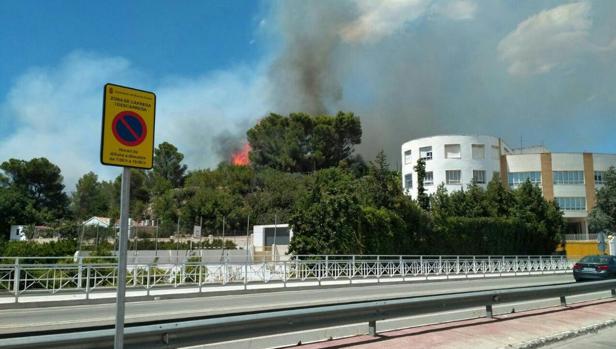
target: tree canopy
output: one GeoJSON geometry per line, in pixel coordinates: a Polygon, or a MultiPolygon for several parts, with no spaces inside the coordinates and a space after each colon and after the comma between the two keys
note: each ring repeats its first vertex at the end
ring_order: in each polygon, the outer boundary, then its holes
{"type": "Polygon", "coordinates": [[[166,180],[172,188],[177,188],[182,186],[184,179],[184,177],[187,166],[182,163],[184,156],[174,145],[167,142],[163,142],[155,149],[154,153],[152,174],[156,177],[166,180]]]}
{"type": "Polygon", "coordinates": [[[589,228],[594,234],[605,230],[616,233],[616,169],[610,166],[609,170],[603,173],[603,178],[604,184],[596,190],[596,204],[589,216],[589,228]]]}
{"type": "Polygon", "coordinates": [[[362,133],[360,119],[352,113],[340,112],[334,116],[324,115],[313,116],[303,113],[292,113],[288,117],[276,114],[271,114],[259,121],[260,122],[246,133],[251,147],[250,158],[251,163],[257,168],[268,167],[287,172],[308,172],[336,166],[342,161],[351,161],[354,150],[354,146],[360,143],[362,133]]]}
{"type": "Polygon", "coordinates": [[[357,178],[349,171],[342,168],[323,169],[312,175],[314,179],[296,205],[291,218],[294,234],[290,247],[291,251],[298,254],[330,253],[335,254],[402,254],[422,250],[418,239],[426,233],[430,226],[428,216],[409,197],[403,194],[399,179],[399,173],[390,170],[385,155],[381,152],[374,161],[369,164],[368,174],[357,178]]]}
{"type": "Polygon", "coordinates": [[[38,223],[48,219],[63,218],[67,213],[69,200],[64,191],[63,179],[60,168],[45,158],[35,158],[28,161],[15,159],[11,159],[2,163],[0,168],[4,173],[4,187],[8,187],[25,197],[19,201],[26,202],[39,214],[33,215],[33,220],[38,223]]]}
{"type": "Polygon", "coordinates": [[[79,179],[77,183],[71,199],[71,208],[76,218],[83,219],[93,216],[104,216],[108,214],[111,206],[111,193],[104,190],[106,188],[105,184],[98,181],[98,176],[93,172],[88,172],[79,179]]]}
{"type": "MultiPolygon", "coordinates": [[[[562,213],[556,204],[543,198],[540,188],[527,181],[514,190],[507,189],[496,176],[485,188],[473,183],[462,190],[448,193],[444,185],[439,186],[435,194],[428,196],[422,188],[426,165],[420,160],[415,168],[419,175],[417,202],[403,193],[400,171],[392,170],[383,151],[367,164],[353,151],[361,139],[360,119],[353,114],[341,112],[334,116],[296,113],[285,116],[270,114],[246,133],[252,148],[250,155],[252,166],[237,166],[224,162],[212,169],[199,169],[186,173],[182,153],[171,143],[162,143],[156,149],[153,170],[131,170],[131,217],[136,220],[153,219],[161,223],[159,237],[167,237],[179,231],[191,232],[194,225],[203,224],[202,234],[218,236],[223,229],[228,234],[245,234],[249,216],[251,224],[289,223],[294,232],[289,251],[296,254],[539,254],[552,253],[564,229],[562,213]]],[[[0,164],[0,228],[8,233],[8,225],[48,223],[63,231],[64,236],[76,237],[74,224],[65,224],[60,220],[72,218],[79,220],[95,215],[119,216],[121,176],[112,181],[100,181],[95,173],[89,172],[80,178],[72,195],[70,212],[59,168],[43,157],[28,161],[12,159],[0,164]]],[[[597,193],[597,206],[591,215],[593,227],[613,228],[616,221],[616,172],[612,169],[605,174],[606,184],[597,193]]]]}
{"type": "Polygon", "coordinates": [[[431,197],[431,214],[434,220],[434,228],[429,245],[440,246],[440,253],[523,254],[534,254],[551,253],[561,239],[564,229],[562,214],[556,204],[543,198],[540,188],[528,181],[513,191],[507,189],[503,186],[498,177],[494,177],[485,190],[476,184],[471,184],[465,189],[449,194],[443,185],[439,186],[436,193],[431,197]]]}
{"type": "Polygon", "coordinates": [[[424,183],[426,176],[426,167],[425,160],[420,157],[417,161],[416,166],[415,164],[414,169],[417,174],[417,199],[418,203],[423,209],[428,210],[429,208],[429,197],[425,191],[424,183]]]}

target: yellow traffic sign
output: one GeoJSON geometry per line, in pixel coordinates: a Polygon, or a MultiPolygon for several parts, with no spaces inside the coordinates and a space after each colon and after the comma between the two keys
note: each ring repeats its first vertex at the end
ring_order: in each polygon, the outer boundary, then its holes
{"type": "Polygon", "coordinates": [[[152,168],[153,159],[156,97],[154,93],[108,83],[104,89],[103,119],[101,145],[101,163],[107,165],[148,169],[152,168]]]}

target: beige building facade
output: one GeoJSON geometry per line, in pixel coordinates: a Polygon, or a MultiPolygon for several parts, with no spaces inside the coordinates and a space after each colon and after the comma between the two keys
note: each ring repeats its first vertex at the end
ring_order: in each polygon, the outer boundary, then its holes
{"type": "Polygon", "coordinates": [[[502,182],[510,188],[514,188],[529,180],[541,188],[545,198],[558,203],[564,214],[568,227],[567,233],[588,235],[588,214],[596,204],[596,190],[604,184],[604,173],[611,167],[616,167],[616,154],[578,153],[553,153],[543,146],[514,149],[506,145],[500,138],[489,136],[463,135],[442,135],[412,140],[403,144],[401,148],[402,162],[402,185],[406,194],[416,198],[416,185],[417,177],[413,167],[419,157],[425,160],[428,180],[423,183],[428,194],[434,193],[438,185],[443,183],[449,191],[460,190],[474,181],[484,187],[493,176],[500,176],[502,182]]]}
{"type": "Polygon", "coordinates": [[[588,234],[588,224],[587,220],[588,214],[594,207],[596,203],[596,191],[604,182],[604,173],[611,167],[616,167],[616,154],[576,153],[554,153],[545,151],[540,153],[527,153],[523,152],[502,155],[501,173],[507,173],[507,186],[514,188],[528,178],[534,183],[540,186],[546,199],[556,201],[564,212],[564,216],[568,224],[568,233],[575,234],[588,234]]]}

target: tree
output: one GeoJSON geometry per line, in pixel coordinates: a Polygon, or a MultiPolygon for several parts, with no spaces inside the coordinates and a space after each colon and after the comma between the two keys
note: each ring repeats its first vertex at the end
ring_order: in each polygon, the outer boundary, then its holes
{"type": "Polygon", "coordinates": [[[431,209],[434,225],[430,235],[426,238],[426,243],[431,249],[432,253],[496,254],[541,254],[553,252],[564,230],[564,223],[562,213],[554,203],[545,200],[539,187],[528,181],[513,192],[505,188],[496,177],[492,179],[486,190],[474,183],[465,189],[448,194],[443,184],[431,198],[431,209]]]}
{"type": "Polygon", "coordinates": [[[94,216],[102,216],[107,214],[109,210],[109,203],[106,199],[102,191],[102,186],[100,182],[98,182],[98,177],[94,172],[89,172],[81,177],[76,184],[76,189],[72,196],[72,209],[76,217],[82,219],[94,216]]]}
{"type": "Polygon", "coordinates": [[[565,229],[565,224],[563,218],[563,214],[555,202],[546,200],[542,194],[541,188],[527,180],[518,188],[513,191],[515,202],[512,215],[526,226],[526,229],[535,234],[528,236],[532,239],[528,243],[528,253],[534,254],[539,253],[553,252],[565,229]]]}
{"type": "Polygon", "coordinates": [[[596,204],[589,216],[589,228],[593,233],[597,233],[601,231],[608,230],[612,232],[616,232],[616,170],[614,167],[610,167],[607,171],[603,173],[605,184],[596,191],[596,204]]]}
{"type": "Polygon", "coordinates": [[[359,180],[357,190],[360,196],[361,204],[360,224],[358,228],[362,243],[362,253],[379,254],[410,254],[419,252],[422,248],[421,240],[430,228],[430,221],[425,211],[420,208],[411,198],[404,194],[400,182],[401,173],[391,170],[383,152],[379,152],[375,161],[370,163],[368,174],[359,180]]]}
{"type": "Polygon", "coordinates": [[[514,198],[510,190],[504,187],[499,177],[495,175],[492,180],[488,184],[486,194],[486,199],[489,204],[490,215],[496,217],[507,217],[511,215],[512,208],[514,207],[514,198]]]}
{"type": "Polygon", "coordinates": [[[411,254],[421,250],[420,242],[430,228],[430,220],[426,213],[422,210],[407,196],[403,193],[399,181],[400,173],[390,170],[385,156],[382,151],[369,165],[368,174],[360,178],[354,178],[351,173],[341,168],[322,169],[314,174],[314,182],[309,182],[307,191],[301,196],[294,208],[291,218],[294,235],[290,248],[292,252],[300,254],[317,253],[344,254],[411,254]]]}
{"type": "Polygon", "coordinates": [[[438,218],[448,216],[454,215],[453,208],[451,203],[451,199],[446,188],[444,182],[438,185],[436,192],[430,197],[430,202],[431,212],[433,216],[438,218]]]}
{"type": "Polygon", "coordinates": [[[429,196],[425,193],[424,182],[426,175],[425,161],[423,158],[419,158],[416,165],[413,169],[416,171],[418,180],[417,181],[417,199],[419,206],[425,210],[428,210],[430,207],[430,203],[429,196]]]}
{"type": "MultiPolygon", "coordinates": [[[[146,211],[150,198],[149,190],[146,185],[146,176],[143,170],[131,169],[130,184],[130,204],[129,213],[131,218],[136,219],[140,219],[149,216],[146,211]]],[[[114,193],[113,198],[113,204],[111,211],[114,213],[113,218],[119,218],[119,207],[121,196],[121,188],[122,176],[117,176],[113,184],[113,189],[114,193]]]]}
{"type": "Polygon", "coordinates": [[[153,167],[152,172],[154,176],[164,179],[169,182],[173,188],[178,188],[182,186],[184,180],[184,176],[187,166],[182,164],[182,160],[184,159],[184,155],[178,151],[178,149],[173,145],[167,142],[163,142],[154,150],[153,167]]]}
{"type": "Polygon", "coordinates": [[[313,172],[320,169],[337,166],[341,161],[352,160],[354,145],[361,143],[361,124],[359,118],[352,113],[339,112],[336,116],[323,115],[313,116],[303,113],[292,113],[288,117],[276,114],[270,114],[247,132],[247,136],[251,147],[250,160],[254,167],[259,168],[268,167],[287,172],[313,172]]]}
{"type": "Polygon", "coordinates": [[[357,234],[357,227],[361,212],[354,179],[348,172],[337,168],[320,170],[316,172],[314,182],[299,201],[290,219],[294,234],[293,238],[290,244],[290,251],[296,254],[354,254],[360,252],[361,238],[357,234]]]}
{"type": "Polygon", "coordinates": [[[12,225],[37,223],[42,221],[42,219],[34,204],[34,200],[26,196],[21,192],[15,188],[11,187],[0,187],[0,236],[4,236],[8,240],[10,227],[12,225]]]}
{"type": "Polygon", "coordinates": [[[394,195],[391,195],[393,190],[399,189],[398,173],[390,170],[388,161],[383,150],[381,150],[377,155],[374,162],[369,163],[368,173],[364,180],[366,182],[366,186],[362,186],[364,189],[364,197],[369,199],[370,203],[378,207],[385,207],[390,208],[394,199],[394,195]],[[394,179],[393,183],[391,179],[394,179]]]}
{"type": "Polygon", "coordinates": [[[279,222],[288,222],[295,204],[306,191],[313,177],[297,173],[292,173],[284,172],[272,169],[266,169],[255,173],[253,189],[249,194],[245,196],[246,210],[250,212],[251,216],[251,222],[258,224],[269,224],[274,223],[275,219],[279,222]]]}
{"type": "MultiPolygon", "coordinates": [[[[220,233],[223,217],[225,222],[225,231],[244,232],[246,227],[246,219],[249,213],[248,206],[249,196],[253,191],[255,172],[251,167],[243,166],[234,166],[222,161],[215,170],[200,170],[192,172],[186,179],[183,192],[183,203],[179,209],[182,225],[189,228],[195,223],[200,223],[203,218],[204,233],[220,233]]],[[[255,220],[254,214],[250,220],[254,224],[255,220]]]]}
{"type": "Polygon", "coordinates": [[[33,207],[39,214],[30,218],[33,223],[41,223],[45,220],[50,220],[62,218],[66,215],[69,201],[67,195],[63,192],[64,186],[62,183],[63,179],[60,168],[45,158],[35,158],[29,161],[14,159],[6,161],[0,165],[0,169],[4,171],[3,185],[11,187],[18,191],[30,199],[33,207]]]}

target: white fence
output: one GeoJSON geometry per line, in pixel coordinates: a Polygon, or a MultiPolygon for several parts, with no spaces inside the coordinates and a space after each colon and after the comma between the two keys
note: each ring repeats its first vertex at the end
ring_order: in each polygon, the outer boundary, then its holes
{"type": "MultiPolygon", "coordinates": [[[[150,263],[129,265],[127,275],[127,289],[144,290],[148,296],[152,290],[165,288],[194,287],[201,293],[204,287],[227,285],[242,285],[246,288],[254,284],[278,283],[280,287],[287,287],[290,283],[315,284],[333,280],[351,283],[361,280],[379,282],[389,279],[393,281],[406,281],[419,279],[488,276],[523,275],[561,273],[570,270],[570,262],[563,256],[298,256],[286,261],[255,263],[240,263],[224,261],[220,263],[192,262],[177,264],[164,264],[150,263]]],[[[28,257],[8,258],[1,258],[0,271],[0,296],[14,297],[16,303],[22,294],[57,294],[63,292],[83,292],[87,299],[94,291],[115,289],[117,283],[117,265],[114,258],[96,260],[85,257],[78,258],[76,262],[72,259],[28,257]]]]}

